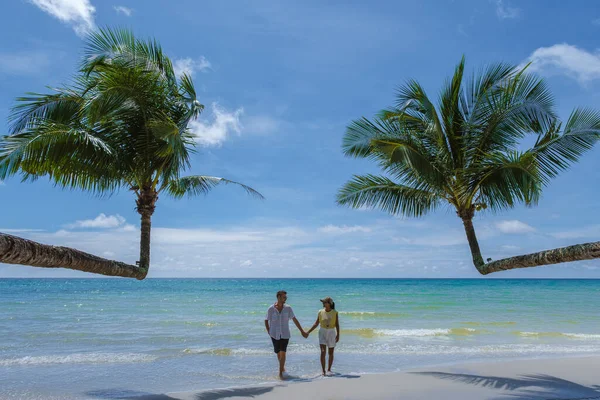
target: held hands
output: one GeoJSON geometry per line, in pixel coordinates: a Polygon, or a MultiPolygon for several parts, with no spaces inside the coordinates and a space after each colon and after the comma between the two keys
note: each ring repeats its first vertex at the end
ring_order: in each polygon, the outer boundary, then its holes
{"type": "Polygon", "coordinates": [[[339,342],[339,335],[336,335],[336,343],[339,342]]]}
{"type": "Polygon", "coordinates": [[[309,335],[310,334],[304,331],[301,332],[301,333],[304,338],[308,338],[309,335]]]}

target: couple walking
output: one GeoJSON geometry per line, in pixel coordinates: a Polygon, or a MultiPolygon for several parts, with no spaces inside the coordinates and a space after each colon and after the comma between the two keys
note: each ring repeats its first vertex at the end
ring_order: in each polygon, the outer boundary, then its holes
{"type": "Polygon", "coordinates": [[[324,307],[319,311],[315,323],[306,333],[295,316],[291,306],[284,304],[287,300],[287,294],[284,290],[277,293],[277,302],[268,308],[265,320],[265,327],[272,340],[273,346],[279,362],[279,378],[284,379],[285,365],[287,348],[291,335],[289,327],[289,321],[292,320],[301,333],[304,338],[308,338],[309,334],[320,325],[319,336],[319,341],[321,352],[320,358],[323,375],[326,375],[325,362],[327,350],[329,354],[328,367],[327,372],[331,374],[331,368],[333,363],[335,346],[339,339],[340,334],[339,319],[333,300],[329,297],[320,300],[324,307]]]}

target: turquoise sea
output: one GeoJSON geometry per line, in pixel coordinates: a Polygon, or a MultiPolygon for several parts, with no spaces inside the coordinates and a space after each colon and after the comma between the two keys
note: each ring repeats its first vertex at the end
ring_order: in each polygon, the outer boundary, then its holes
{"type": "MultiPolygon", "coordinates": [[[[339,313],[342,332],[334,368],[339,373],[376,373],[429,365],[466,361],[592,355],[600,355],[600,280],[523,280],[313,279],[151,279],[144,281],[113,279],[0,279],[0,399],[124,399],[149,394],[237,386],[274,381],[277,363],[263,322],[266,309],[275,299],[275,293],[282,289],[288,291],[288,301],[303,326],[308,327],[315,321],[322,296],[333,296],[339,313]]],[[[294,378],[316,378],[319,374],[317,331],[305,340],[293,326],[287,368],[294,378]]]]}

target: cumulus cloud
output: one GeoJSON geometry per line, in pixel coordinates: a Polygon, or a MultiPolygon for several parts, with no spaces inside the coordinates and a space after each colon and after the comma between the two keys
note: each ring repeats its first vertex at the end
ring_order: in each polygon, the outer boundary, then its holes
{"type": "Polygon", "coordinates": [[[500,232],[508,234],[520,234],[534,232],[535,230],[534,228],[520,221],[516,220],[504,220],[495,224],[497,228],[500,232]]]}
{"type": "Polygon", "coordinates": [[[367,227],[355,225],[356,226],[345,226],[347,225],[340,226],[332,225],[329,225],[318,228],[318,231],[323,233],[330,234],[344,234],[355,233],[359,232],[366,233],[371,232],[371,229],[367,227]]]}
{"type": "Polygon", "coordinates": [[[110,215],[108,216],[101,212],[97,217],[93,219],[83,220],[79,220],[74,223],[66,225],[67,229],[86,228],[116,228],[121,226],[125,223],[126,219],[119,215],[110,215]]]}
{"type": "Polygon", "coordinates": [[[176,59],[173,64],[174,71],[177,76],[181,76],[185,73],[192,76],[198,71],[202,72],[206,72],[211,69],[211,64],[203,55],[197,59],[188,58],[176,59]]]}
{"type": "Polygon", "coordinates": [[[496,14],[500,20],[517,18],[521,15],[521,10],[517,8],[508,6],[503,0],[496,0],[496,14]]]}
{"type": "Polygon", "coordinates": [[[250,260],[246,260],[240,263],[240,267],[249,267],[253,265],[253,262],[250,260]]]}
{"type": "Polygon", "coordinates": [[[537,48],[525,62],[531,62],[530,70],[536,72],[549,75],[562,74],[566,75],[577,80],[581,83],[585,83],[593,80],[600,79],[600,52],[589,52],[572,45],[565,44],[558,44],[548,47],[537,48]]]}
{"type": "Polygon", "coordinates": [[[190,130],[195,134],[197,143],[203,146],[220,146],[227,138],[233,134],[241,135],[242,129],[242,125],[240,119],[243,114],[243,108],[239,108],[231,113],[216,103],[212,103],[211,109],[212,111],[212,121],[199,120],[191,121],[189,125],[190,130]]]}
{"type": "Polygon", "coordinates": [[[30,0],[30,2],[52,16],[69,25],[73,28],[77,35],[84,36],[95,28],[94,15],[95,9],[91,4],[89,0],[30,0]]]}
{"type": "Polygon", "coordinates": [[[122,6],[114,6],[114,10],[118,13],[116,14],[122,14],[128,17],[129,17],[132,15],[133,11],[131,8],[129,8],[122,6]]]}

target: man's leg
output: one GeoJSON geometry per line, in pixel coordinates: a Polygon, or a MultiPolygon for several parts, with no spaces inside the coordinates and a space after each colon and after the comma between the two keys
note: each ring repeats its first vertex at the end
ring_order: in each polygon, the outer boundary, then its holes
{"type": "Polygon", "coordinates": [[[334,358],[334,348],[329,348],[329,354],[328,367],[328,371],[331,372],[331,370],[334,358]]]}
{"type": "Polygon", "coordinates": [[[281,351],[278,353],[279,367],[279,377],[282,378],[283,378],[283,373],[285,370],[286,353],[285,351],[281,351]]]}
{"type": "Polygon", "coordinates": [[[321,353],[320,359],[322,368],[322,372],[324,376],[326,372],[325,368],[325,364],[326,352],[327,346],[325,345],[320,345],[321,353]]]}

